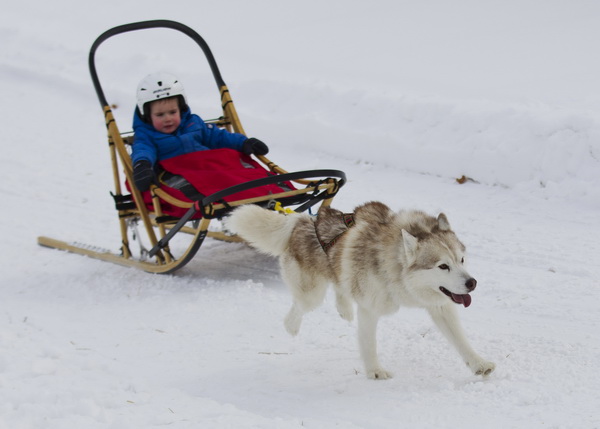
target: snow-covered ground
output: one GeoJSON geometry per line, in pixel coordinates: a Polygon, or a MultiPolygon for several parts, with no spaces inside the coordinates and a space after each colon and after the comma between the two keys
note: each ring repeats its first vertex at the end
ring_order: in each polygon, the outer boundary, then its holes
{"type": "MultiPolygon", "coordinates": [[[[600,298],[600,59],[598,52],[600,3],[580,0],[401,1],[307,1],[297,2],[227,0],[208,2],[85,2],[66,0],[45,3],[26,0],[3,5],[0,17],[0,123],[2,127],[0,257],[0,428],[10,428],[345,428],[599,428],[600,298]],[[271,158],[289,170],[332,168],[344,170],[350,179],[333,204],[346,212],[366,200],[380,200],[397,209],[418,207],[434,214],[443,210],[470,252],[470,270],[479,281],[471,307],[459,311],[474,348],[498,365],[490,378],[473,377],[422,311],[407,308],[381,322],[379,334],[381,360],[396,376],[387,382],[366,380],[357,349],[354,324],[339,319],[330,296],[324,306],[307,316],[297,339],[287,336],[281,323],[290,302],[275,261],[243,245],[207,240],[191,264],[172,276],[153,275],[37,246],[39,234],[118,250],[118,225],[109,193],[112,183],[103,119],[87,70],[88,49],[99,34],[117,24],[160,18],[177,20],[199,31],[211,46],[247,132],[271,145],[271,158]],[[474,179],[461,186],[454,179],[463,175],[474,179]]],[[[122,131],[129,130],[136,83],[146,74],[161,68],[182,76],[195,111],[206,118],[218,115],[218,94],[200,51],[184,37],[169,30],[153,30],[113,38],[100,47],[97,58],[100,75],[122,131]]]]}

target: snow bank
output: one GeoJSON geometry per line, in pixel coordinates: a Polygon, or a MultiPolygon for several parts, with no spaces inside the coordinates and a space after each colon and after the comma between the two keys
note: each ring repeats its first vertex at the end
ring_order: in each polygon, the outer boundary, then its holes
{"type": "Polygon", "coordinates": [[[254,82],[241,86],[239,91],[244,99],[253,102],[242,110],[265,121],[274,120],[286,129],[285,133],[272,132],[279,144],[311,150],[324,151],[333,155],[417,173],[456,179],[464,175],[480,183],[509,187],[548,188],[559,196],[594,201],[600,201],[600,121],[595,114],[556,110],[547,105],[529,106],[489,102],[457,101],[375,96],[359,90],[341,93],[329,88],[307,88],[291,85],[254,82]]]}

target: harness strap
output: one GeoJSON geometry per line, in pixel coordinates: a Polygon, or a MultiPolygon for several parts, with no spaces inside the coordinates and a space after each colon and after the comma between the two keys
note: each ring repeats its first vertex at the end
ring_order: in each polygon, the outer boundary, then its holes
{"type": "Polygon", "coordinates": [[[120,211],[131,210],[136,209],[136,206],[134,202],[131,194],[124,195],[122,194],[115,194],[111,192],[110,193],[113,198],[115,202],[115,206],[116,210],[120,211]]]}
{"type": "Polygon", "coordinates": [[[201,193],[186,179],[182,176],[174,174],[168,171],[163,169],[159,174],[159,178],[160,182],[174,189],[181,191],[186,197],[192,201],[196,201],[200,200],[206,196],[201,193]]]}
{"type": "Polygon", "coordinates": [[[323,241],[319,236],[318,231],[317,232],[317,237],[320,244],[323,250],[327,253],[339,240],[347,231],[347,230],[355,225],[354,213],[344,213],[339,216],[341,221],[346,227],[347,229],[336,236],[331,240],[327,242],[323,241]]]}

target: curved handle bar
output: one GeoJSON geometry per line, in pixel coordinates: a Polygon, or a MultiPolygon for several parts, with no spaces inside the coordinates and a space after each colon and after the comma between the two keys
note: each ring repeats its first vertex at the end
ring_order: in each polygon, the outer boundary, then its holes
{"type": "Polygon", "coordinates": [[[209,64],[218,88],[220,88],[225,85],[213,55],[209,47],[202,37],[197,32],[183,24],[174,21],[166,20],[152,20],[127,24],[115,27],[104,32],[94,42],[90,50],[88,62],[91,76],[98,98],[103,109],[109,104],[106,99],[98,77],[95,65],[95,53],[100,44],[109,38],[113,36],[127,32],[153,28],[168,28],[182,32],[194,40],[200,47],[203,51],[209,64]]]}
{"type": "Polygon", "coordinates": [[[200,202],[202,207],[221,200],[225,197],[231,195],[250,189],[275,183],[304,179],[321,177],[334,177],[338,178],[340,187],[346,182],[346,176],[344,172],[337,170],[312,170],[308,171],[302,171],[271,176],[246,182],[223,189],[203,198],[200,202]]]}

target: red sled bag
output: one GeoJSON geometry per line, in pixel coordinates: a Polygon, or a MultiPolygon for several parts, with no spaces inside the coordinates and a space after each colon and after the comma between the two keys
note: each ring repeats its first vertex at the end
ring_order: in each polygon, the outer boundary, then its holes
{"type": "MultiPolygon", "coordinates": [[[[232,149],[224,148],[194,152],[159,161],[159,165],[164,171],[159,174],[161,189],[170,195],[182,201],[195,201],[232,186],[263,178],[269,177],[273,175],[248,155],[232,149]]],[[[296,189],[291,183],[287,182],[266,185],[242,191],[224,198],[228,202],[275,194],[296,189]]],[[[188,209],[178,207],[161,200],[161,207],[164,215],[182,217],[188,209]]],[[[149,210],[153,210],[151,192],[143,192],[144,201],[149,210]]],[[[199,211],[195,217],[202,217],[199,211]]]]}

